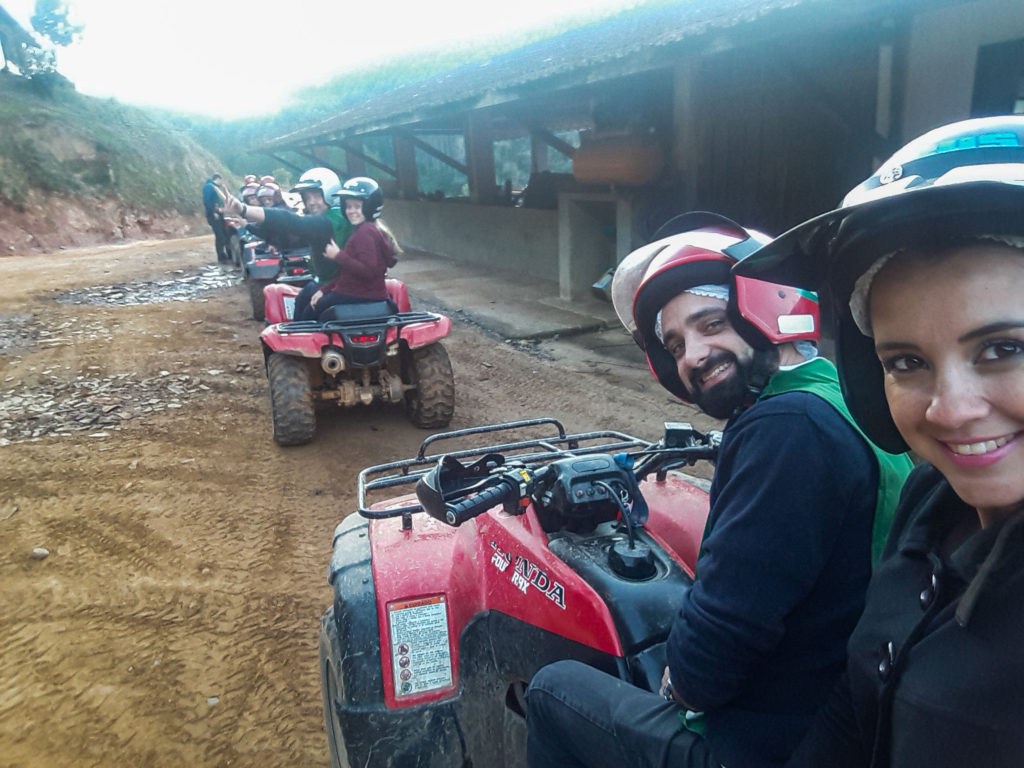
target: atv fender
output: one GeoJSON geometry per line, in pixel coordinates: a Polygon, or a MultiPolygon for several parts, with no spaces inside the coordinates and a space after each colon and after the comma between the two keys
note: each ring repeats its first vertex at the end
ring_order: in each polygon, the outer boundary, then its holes
{"type": "Polygon", "coordinates": [[[374,521],[370,529],[374,550],[373,573],[377,591],[378,622],[382,648],[390,649],[382,658],[385,701],[389,708],[401,708],[450,697],[458,690],[460,668],[458,638],[476,615],[495,608],[515,619],[614,657],[623,655],[616,628],[600,596],[579,575],[548,549],[546,537],[530,508],[530,525],[521,525],[514,517],[501,513],[484,514],[454,529],[420,512],[413,516],[414,538],[402,529],[400,517],[374,521]],[[450,677],[443,686],[441,674],[419,688],[416,683],[404,692],[391,653],[402,638],[392,639],[392,624],[402,614],[417,615],[422,600],[439,600],[434,615],[447,616],[447,644],[436,638],[436,657],[450,667],[450,677]]]}
{"type": "Polygon", "coordinates": [[[320,358],[324,347],[328,346],[330,342],[327,334],[321,332],[307,333],[283,334],[278,331],[278,325],[268,325],[260,335],[265,357],[272,352],[277,352],[309,358],[320,358]]]}
{"type": "Polygon", "coordinates": [[[662,481],[652,478],[645,480],[640,487],[649,507],[649,515],[646,530],[673,558],[692,580],[695,576],[695,566],[703,536],[709,509],[709,499],[706,492],[680,473],[670,471],[662,481]]]}
{"type": "Polygon", "coordinates": [[[395,304],[399,312],[407,312],[411,311],[411,306],[406,285],[400,280],[393,278],[387,278],[385,281],[387,292],[390,298],[395,304]]]}
{"type": "MultiPolygon", "coordinates": [[[[494,510],[453,529],[420,512],[412,515],[412,537],[397,518],[367,521],[350,515],[337,527],[328,575],[336,598],[322,622],[321,649],[325,712],[332,754],[343,755],[350,765],[400,765],[461,768],[466,765],[513,766],[524,765],[525,726],[522,691],[539,668],[557,659],[573,658],[616,675],[629,668],[634,683],[656,691],[665,662],[664,643],[675,607],[691,581],[667,553],[662,553],[666,577],[650,582],[626,583],[607,572],[606,539],[602,536],[553,538],[549,545],[530,507],[521,518],[494,510]],[[422,653],[431,661],[450,661],[450,685],[400,694],[396,671],[416,671],[423,659],[401,660],[401,623],[411,645],[427,643],[422,653]],[[434,601],[433,615],[415,610],[434,601]],[[435,610],[440,598],[445,611],[435,610]]],[[[413,498],[405,497],[390,502],[403,506],[413,498]]],[[[682,511],[699,519],[699,509],[682,511]]]]}
{"type": "Polygon", "coordinates": [[[440,702],[432,706],[396,712],[384,708],[381,656],[367,520],[352,514],[337,527],[334,537],[334,549],[328,570],[328,579],[334,589],[334,604],[321,618],[320,659],[326,726],[333,767],[363,765],[433,767],[463,764],[461,757],[465,751],[452,701],[440,702]]]}
{"type": "Polygon", "coordinates": [[[265,314],[267,322],[271,324],[286,322],[295,319],[287,316],[285,303],[289,298],[293,303],[302,288],[293,284],[274,283],[267,286],[263,289],[266,310],[265,314]]]}
{"type": "Polygon", "coordinates": [[[401,330],[401,336],[406,342],[410,349],[416,349],[433,343],[448,336],[452,325],[450,318],[446,316],[439,316],[437,320],[431,322],[417,323],[405,326],[401,330]]]}

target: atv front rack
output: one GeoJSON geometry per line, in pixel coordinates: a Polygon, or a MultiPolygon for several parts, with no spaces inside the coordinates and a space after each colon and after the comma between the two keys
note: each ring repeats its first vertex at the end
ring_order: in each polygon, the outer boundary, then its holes
{"type": "Polygon", "coordinates": [[[567,434],[563,425],[554,418],[540,418],[465,429],[431,435],[423,441],[416,457],[365,468],[358,475],[358,513],[366,518],[376,519],[403,516],[403,528],[411,528],[411,515],[424,509],[418,502],[384,507],[368,505],[367,498],[371,492],[413,485],[436,465],[444,454],[459,459],[499,453],[528,467],[535,467],[558,458],[598,453],[622,452],[627,450],[642,451],[654,447],[649,441],[615,431],[607,430],[573,434],[567,434]],[[542,436],[428,455],[427,450],[435,443],[480,435],[511,432],[537,427],[551,427],[554,432],[542,436]]]}

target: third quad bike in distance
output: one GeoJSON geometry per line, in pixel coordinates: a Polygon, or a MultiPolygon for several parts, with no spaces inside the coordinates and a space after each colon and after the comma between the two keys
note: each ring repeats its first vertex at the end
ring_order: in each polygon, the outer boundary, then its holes
{"type": "Polygon", "coordinates": [[[677,470],[700,460],[714,460],[721,433],[701,434],[686,424],[667,424],[663,440],[653,443],[612,431],[570,434],[555,419],[539,419],[437,434],[424,441],[416,457],[364,469],[358,480],[358,512],[337,525],[328,575],[335,599],[321,620],[320,647],[323,700],[332,766],[432,767],[525,766],[525,687],[539,668],[557,659],[576,658],[645,688],[657,691],[665,663],[665,645],[673,617],[691,583],[708,510],[707,483],[677,470]],[[427,451],[440,440],[478,445],[441,454],[427,451]]]}
{"type": "Polygon", "coordinates": [[[336,305],[323,312],[319,321],[291,321],[299,285],[280,281],[265,287],[267,326],[261,335],[270,390],[274,441],[283,446],[306,444],[314,437],[317,405],[331,403],[340,406],[368,405],[375,402],[402,403],[412,424],[421,428],[447,427],[454,413],[454,379],[450,361],[441,340],[450,333],[451,319],[437,313],[412,311],[404,282],[394,279],[385,280],[390,300],[336,305]]]}

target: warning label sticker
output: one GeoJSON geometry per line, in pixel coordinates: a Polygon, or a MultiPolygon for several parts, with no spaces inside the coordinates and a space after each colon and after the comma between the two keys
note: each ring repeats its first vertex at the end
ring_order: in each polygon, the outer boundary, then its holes
{"type": "Polygon", "coordinates": [[[446,598],[442,595],[417,600],[394,603],[388,607],[389,616],[392,662],[394,677],[394,694],[397,698],[452,686],[453,681],[448,631],[446,598]]]}

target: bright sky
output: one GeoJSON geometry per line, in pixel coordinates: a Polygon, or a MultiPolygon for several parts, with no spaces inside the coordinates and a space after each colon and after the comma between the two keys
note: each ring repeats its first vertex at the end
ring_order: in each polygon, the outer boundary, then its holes
{"type": "MultiPolygon", "coordinates": [[[[289,94],[305,86],[321,83],[343,70],[357,68],[376,57],[389,58],[396,53],[435,48],[447,42],[487,38],[593,9],[633,7],[637,0],[351,0],[342,3],[319,0],[173,0],[156,3],[151,0],[67,0],[72,22],[86,26],[80,41],[58,51],[57,69],[75,84],[80,93],[113,98],[125,103],[231,118],[274,113],[287,102],[289,94]]],[[[29,31],[35,0],[0,0],[0,4],[29,31]]]]}

